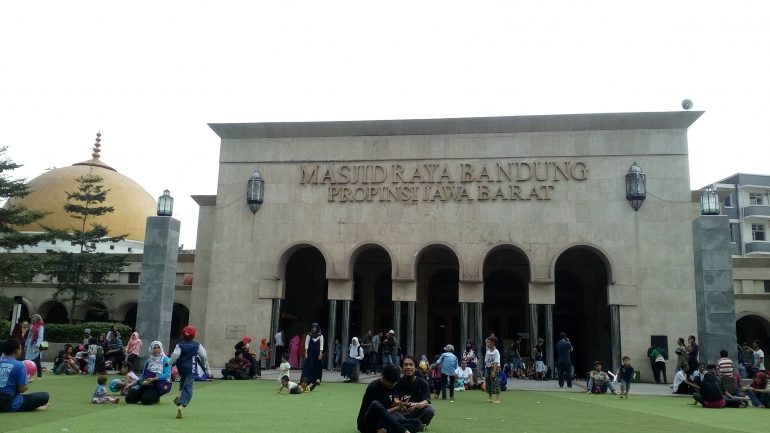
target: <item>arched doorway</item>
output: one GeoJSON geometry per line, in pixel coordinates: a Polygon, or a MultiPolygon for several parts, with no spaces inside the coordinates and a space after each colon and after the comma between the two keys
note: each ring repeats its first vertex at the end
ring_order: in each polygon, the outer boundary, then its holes
{"type": "MultiPolygon", "coordinates": [[[[736,321],[736,328],[737,340],[739,344],[745,343],[751,348],[753,340],[759,340],[762,342],[760,346],[766,354],[770,348],[770,322],[762,317],[758,315],[749,314],[740,318],[736,321]]],[[[766,360],[766,366],[768,361],[766,360]]]]}
{"type": "MultiPolygon", "coordinates": [[[[109,322],[109,312],[106,305],[103,303],[96,301],[95,302],[91,302],[81,306],[80,309],[80,314],[84,322],[109,322]]],[[[78,319],[77,315],[75,318],[78,319]]]]}
{"type": "MultiPolygon", "coordinates": [[[[434,355],[442,353],[445,345],[452,344],[456,347],[461,347],[460,336],[459,274],[459,261],[457,255],[451,249],[441,246],[435,246],[418,257],[416,277],[418,297],[415,332],[415,355],[426,354],[430,360],[434,355]]],[[[405,342],[401,342],[403,348],[405,342]]]]}
{"type": "Polygon", "coordinates": [[[350,336],[363,336],[367,329],[372,329],[374,333],[383,330],[387,331],[393,327],[392,314],[393,310],[391,273],[392,269],[391,259],[387,251],[377,246],[372,246],[359,254],[354,263],[354,299],[351,306],[351,321],[350,336]],[[384,322],[383,315],[388,316],[384,322]]]}
{"type": "Polygon", "coordinates": [[[65,324],[69,323],[68,314],[65,306],[60,302],[55,300],[51,300],[43,303],[38,309],[38,314],[40,314],[46,324],[65,324]]]}
{"type": "Polygon", "coordinates": [[[608,284],[607,270],[603,260],[595,252],[577,247],[566,250],[557,258],[555,272],[555,291],[556,303],[554,307],[553,320],[554,341],[558,340],[558,333],[565,332],[573,345],[572,363],[576,374],[582,376],[592,368],[593,362],[600,361],[608,370],[612,368],[612,359],[610,317],[607,288],[608,284]]]}
{"type": "MultiPolygon", "coordinates": [[[[492,330],[500,340],[499,344],[501,353],[515,340],[515,336],[520,333],[527,333],[529,328],[527,319],[528,313],[528,296],[529,267],[528,260],[521,252],[511,249],[500,249],[487,256],[484,263],[484,307],[482,316],[484,333],[492,330]]],[[[521,347],[521,356],[528,356],[528,351],[526,347],[521,347]]]]}
{"type": "Polygon", "coordinates": [[[180,339],[182,329],[189,324],[189,309],[185,305],[178,303],[173,303],[171,327],[170,336],[171,339],[180,339]]]}
{"type": "MultiPolygon", "coordinates": [[[[373,316],[373,328],[375,334],[381,331],[387,332],[392,328],[394,323],[393,318],[392,285],[391,270],[389,269],[380,273],[376,281],[375,288],[375,300],[373,316]]],[[[407,326],[404,323],[403,330],[407,326]]]]}
{"type": "Polygon", "coordinates": [[[321,252],[314,247],[309,246],[300,249],[293,253],[286,264],[285,279],[285,296],[281,306],[281,315],[279,324],[284,330],[288,341],[294,336],[309,332],[312,324],[318,322],[323,332],[328,329],[329,306],[327,301],[328,297],[328,281],[326,277],[326,262],[321,252]]]}
{"type": "Polygon", "coordinates": [[[124,325],[128,326],[132,329],[136,329],[136,319],[137,315],[138,303],[136,302],[126,302],[117,309],[114,314],[114,319],[117,321],[121,321],[124,325]]]}

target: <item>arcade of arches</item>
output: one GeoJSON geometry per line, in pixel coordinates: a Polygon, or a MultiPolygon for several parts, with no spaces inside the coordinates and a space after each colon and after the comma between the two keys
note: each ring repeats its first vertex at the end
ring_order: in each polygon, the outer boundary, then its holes
{"type": "Polygon", "coordinates": [[[393,280],[391,256],[382,246],[372,245],[352,257],[353,266],[347,296],[339,296],[339,291],[330,289],[330,284],[337,282],[327,278],[327,264],[323,253],[313,246],[305,245],[293,252],[286,263],[284,299],[273,299],[273,334],[279,327],[284,330],[288,339],[309,332],[312,323],[318,322],[327,337],[327,350],[332,350],[335,339],[340,339],[345,348],[350,337],[363,335],[370,328],[376,332],[394,329],[403,353],[431,356],[442,352],[445,344],[453,344],[459,352],[466,339],[474,340],[477,346],[492,331],[501,341],[503,349],[509,347],[516,335],[524,337],[523,356],[529,356],[532,343],[540,336],[546,340],[546,347],[554,347],[559,331],[567,332],[575,348],[573,363],[578,373],[588,370],[596,359],[609,366],[620,360],[618,307],[608,304],[608,270],[602,257],[595,251],[578,247],[563,251],[555,262],[554,299],[551,304],[529,304],[531,273],[527,255],[517,247],[504,245],[493,249],[485,255],[481,283],[484,302],[461,302],[463,283],[460,279],[460,264],[457,254],[448,246],[437,244],[425,248],[415,255],[416,264],[414,281],[416,293],[412,300],[402,300],[394,295],[398,281],[393,280]]]}

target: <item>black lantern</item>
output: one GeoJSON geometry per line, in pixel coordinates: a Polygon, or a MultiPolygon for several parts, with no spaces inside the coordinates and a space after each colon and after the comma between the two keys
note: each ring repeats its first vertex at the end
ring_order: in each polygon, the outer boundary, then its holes
{"type": "Polygon", "coordinates": [[[646,176],[642,171],[641,167],[634,162],[626,175],[626,197],[632,207],[636,212],[641,207],[642,203],[646,198],[646,176]]]}
{"type": "Polygon", "coordinates": [[[252,212],[255,214],[263,202],[264,186],[264,182],[259,172],[255,169],[247,184],[247,202],[252,212]]]}
{"type": "Polygon", "coordinates": [[[172,216],[173,212],[173,205],[174,199],[170,195],[169,189],[165,189],[161,197],[159,197],[158,201],[157,216],[172,216]]]}
{"type": "Polygon", "coordinates": [[[717,193],[714,190],[712,185],[708,185],[701,196],[701,215],[719,215],[720,212],[719,207],[719,201],[717,193]]]}

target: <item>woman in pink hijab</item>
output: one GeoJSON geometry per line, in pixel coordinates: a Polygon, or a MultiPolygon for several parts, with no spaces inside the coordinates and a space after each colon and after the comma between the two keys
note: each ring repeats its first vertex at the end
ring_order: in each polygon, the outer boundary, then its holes
{"type": "Polygon", "coordinates": [[[138,332],[133,332],[127,344],[126,349],[126,361],[133,363],[135,359],[139,357],[140,351],[142,346],[142,342],[139,338],[138,332]]]}
{"type": "Polygon", "coordinates": [[[299,361],[298,352],[301,340],[299,335],[295,335],[290,342],[289,347],[289,363],[292,369],[299,369],[299,361]]]}

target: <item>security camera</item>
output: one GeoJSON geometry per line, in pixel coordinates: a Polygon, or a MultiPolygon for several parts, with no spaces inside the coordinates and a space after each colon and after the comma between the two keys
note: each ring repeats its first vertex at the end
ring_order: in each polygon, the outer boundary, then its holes
{"type": "Polygon", "coordinates": [[[681,105],[684,110],[689,110],[693,107],[693,103],[691,100],[687,99],[686,99],[681,102],[681,105]]]}

